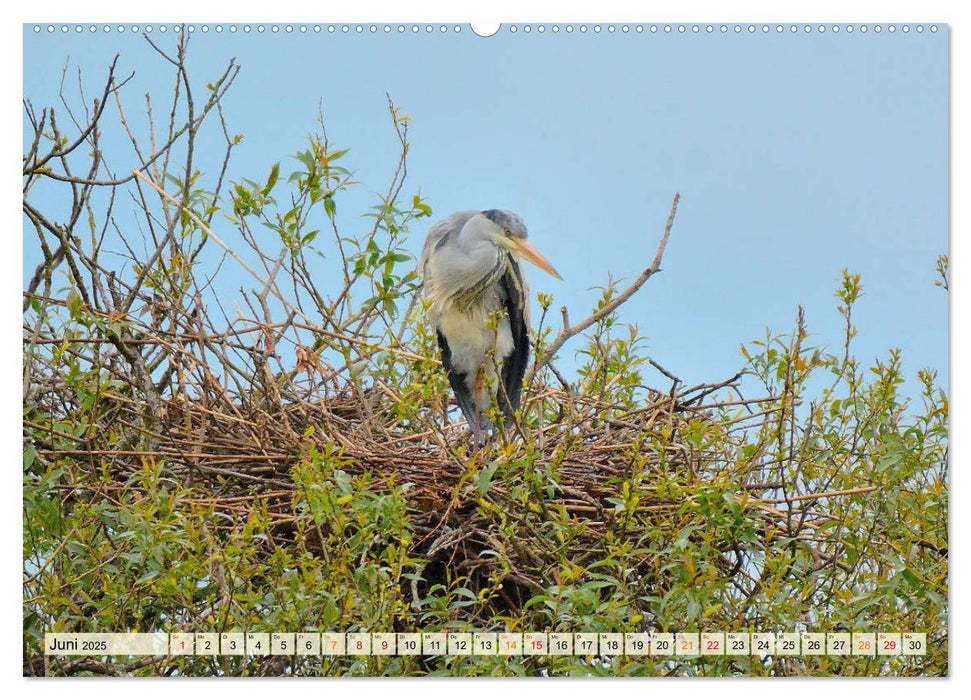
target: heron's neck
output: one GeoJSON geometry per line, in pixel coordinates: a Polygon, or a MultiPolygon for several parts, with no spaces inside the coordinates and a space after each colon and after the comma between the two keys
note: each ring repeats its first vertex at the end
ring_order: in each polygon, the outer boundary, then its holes
{"type": "Polygon", "coordinates": [[[509,263],[509,254],[491,243],[491,247],[495,249],[495,255],[489,265],[478,265],[475,272],[465,277],[463,282],[456,291],[451,302],[458,308],[467,312],[483,304],[484,300],[487,305],[491,303],[491,296],[495,296],[494,286],[505,272],[509,263]]]}
{"type": "Polygon", "coordinates": [[[479,275],[483,274],[494,266],[503,252],[495,243],[486,228],[487,224],[481,217],[475,217],[464,226],[458,237],[459,246],[467,258],[470,264],[469,274],[477,279],[479,275]]]}

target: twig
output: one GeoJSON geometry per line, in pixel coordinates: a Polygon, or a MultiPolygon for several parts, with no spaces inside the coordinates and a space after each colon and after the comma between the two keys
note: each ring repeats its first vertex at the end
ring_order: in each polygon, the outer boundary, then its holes
{"type": "MultiPolygon", "coordinates": [[[[876,486],[870,486],[851,489],[790,496],[786,498],[774,499],[758,499],[752,501],[762,504],[773,504],[788,503],[806,500],[814,500],[824,498],[865,493],[876,491],[880,487],[876,486]]],[[[782,487],[781,483],[776,487],[782,487]]]]}
{"type": "Polygon", "coordinates": [[[542,356],[538,358],[525,379],[528,385],[536,373],[550,362],[565,342],[582,332],[595,323],[612,313],[642,287],[647,280],[659,271],[662,259],[673,225],[680,197],[677,192],[674,196],[667,221],[653,261],[632,284],[614,299],[597,311],[573,326],[568,325],[569,318],[565,307],[563,308],[564,328],[551,343],[542,356]]]}

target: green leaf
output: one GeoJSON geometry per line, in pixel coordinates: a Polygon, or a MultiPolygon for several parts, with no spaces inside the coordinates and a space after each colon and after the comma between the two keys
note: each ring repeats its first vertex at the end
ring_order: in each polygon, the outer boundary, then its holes
{"type": "Polygon", "coordinates": [[[23,471],[29,471],[35,460],[36,456],[36,451],[35,446],[31,445],[24,451],[23,456],[23,471]]]}
{"type": "Polygon", "coordinates": [[[262,194],[265,196],[269,194],[278,180],[279,176],[280,164],[278,162],[273,165],[265,185],[262,190],[262,194]]]}
{"type": "Polygon", "coordinates": [[[499,466],[499,461],[493,461],[482,469],[477,476],[476,481],[476,486],[479,496],[483,496],[488,490],[492,480],[492,478],[499,466]]]}

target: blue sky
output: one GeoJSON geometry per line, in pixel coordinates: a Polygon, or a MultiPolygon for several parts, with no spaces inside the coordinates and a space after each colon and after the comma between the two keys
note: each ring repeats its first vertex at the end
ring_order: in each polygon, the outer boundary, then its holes
{"type": "MultiPolygon", "coordinates": [[[[578,319],[589,310],[608,275],[632,280],[651,259],[675,190],[683,197],[662,270],[623,310],[622,320],[639,324],[649,355],[691,384],[725,378],[743,365],[739,343],[791,329],[798,304],[804,306],[813,342],[837,349],[841,324],[833,294],[843,267],[862,274],[865,295],[856,309],[856,354],[865,364],[901,346],[908,375],[927,365],[947,373],[947,296],[934,285],[936,257],[948,247],[947,32],[861,33],[762,34],[593,33],[506,31],[484,40],[464,27],[460,34],[341,34],[193,34],[188,67],[200,94],[234,56],[243,69],[223,105],[231,131],[246,137],[235,153],[229,177],[261,179],[278,160],[286,173],[314,124],[321,103],[333,145],[351,149],[346,159],[361,185],[339,205],[340,223],[349,232],[368,223],[359,216],[385,187],[394,165],[396,140],[387,119],[385,92],[411,116],[408,193],[420,190],[439,218],[459,209],[503,207],[522,214],[535,244],[560,269],[564,282],[529,269],[533,290],[549,292],[578,319]]],[[[24,27],[24,95],[38,105],[56,103],[61,71],[70,56],[69,84],[82,68],[88,96],[96,93],[112,55],[120,53],[119,74],[136,71],[125,102],[133,117],[149,91],[160,106],[171,90],[171,68],[133,33],[36,34],[24,27]]],[[[197,167],[215,172],[221,153],[215,137],[195,154],[197,167]]],[[[32,232],[24,231],[24,269],[32,271],[37,255],[32,232]]],[[[155,33],[155,40],[171,50],[175,37],[155,33]]],[[[419,251],[425,229],[416,229],[410,247],[419,251]]],[[[123,171],[123,140],[113,167],[123,171]]],[[[561,353],[568,368],[576,342],[561,353]]],[[[232,240],[229,223],[218,233],[232,240]]]]}

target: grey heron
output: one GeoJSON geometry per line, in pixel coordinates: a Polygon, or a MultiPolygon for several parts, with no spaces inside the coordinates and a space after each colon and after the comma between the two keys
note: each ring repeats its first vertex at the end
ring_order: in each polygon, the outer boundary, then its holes
{"type": "Polygon", "coordinates": [[[508,210],[460,211],[430,226],[419,263],[430,320],[436,331],[443,364],[458,404],[472,431],[476,443],[481,444],[481,431],[493,427],[483,414],[493,400],[492,393],[484,391],[485,386],[491,386],[500,409],[508,422],[519,405],[523,379],[529,359],[529,309],[528,286],[519,258],[528,260],[555,277],[561,278],[549,261],[527,242],[527,230],[520,216],[508,210]]]}

